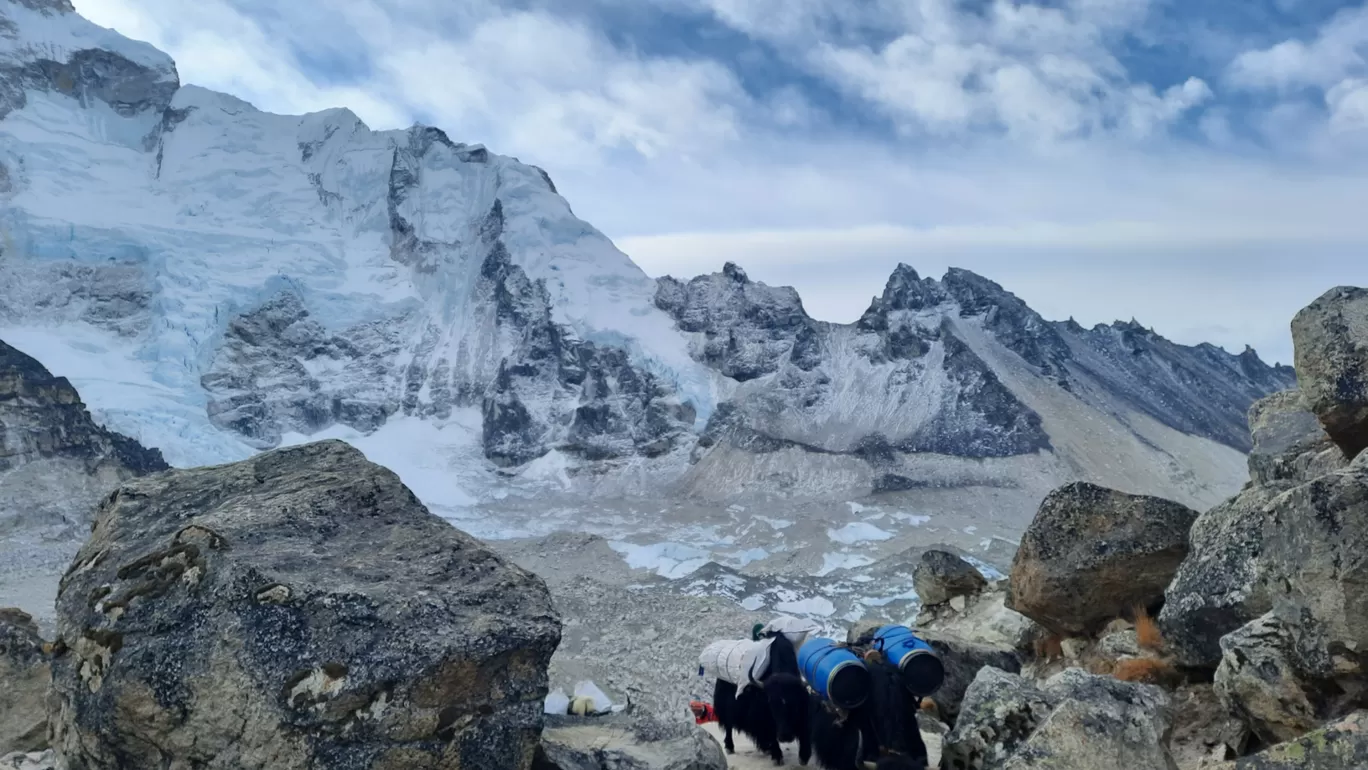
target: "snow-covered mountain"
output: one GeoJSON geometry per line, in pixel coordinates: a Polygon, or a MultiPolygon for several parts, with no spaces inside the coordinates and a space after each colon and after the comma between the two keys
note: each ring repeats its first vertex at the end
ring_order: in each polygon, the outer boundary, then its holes
{"type": "Polygon", "coordinates": [[[752,282],[738,266],[688,281],[650,279],[599,231],[575,217],[545,171],[425,126],[376,133],[345,108],[303,116],[270,115],[228,95],[180,84],[168,56],[81,19],[66,0],[0,0],[0,337],[73,381],[98,419],[185,466],[238,459],[262,448],[327,436],[343,437],[398,471],[425,501],[442,510],[495,502],[510,489],[679,494],[709,499],[754,494],[847,500],[873,492],[934,495],[968,487],[1009,490],[1024,510],[1057,483],[1079,478],[1199,504],[1213,503],[1241,485],[1249,441],[1243,413],[1255,397],[1293,385],[1292,371],[1210,346],[1178,346],[1132,323],[1086,328],[1046,321],[990,280],[956,269],[937,282],[901,266],[856,325],[832,325],[809,318],[796,292],[752,282]]]}

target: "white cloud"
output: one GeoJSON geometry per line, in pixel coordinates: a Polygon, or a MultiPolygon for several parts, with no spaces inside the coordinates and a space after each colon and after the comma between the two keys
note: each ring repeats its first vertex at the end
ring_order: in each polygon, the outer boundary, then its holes
{"type": "Polygon", "coordinates": [[[1295,39],[1288,39],[1266,48],[1247,51],[1237,56],[1228,69],[1227,76],[1233,85],[1250,89],[1291,89],[1307,87],[1330,88],[1349,74],[1363,71],[1368,63],[1363,52],[1368,51],[1368,6],[1341,12],[1325,23],[1314,38],[1308,42],[1295,39]]]}
{"type": "Polygon", "coordinates": [[[1330,110],[1330,130],[1335,133],[1344,133],[1368,130],[1368,80],[1361,78],[1347,78],[1327,91],[1326,100],[1330,110]]]}

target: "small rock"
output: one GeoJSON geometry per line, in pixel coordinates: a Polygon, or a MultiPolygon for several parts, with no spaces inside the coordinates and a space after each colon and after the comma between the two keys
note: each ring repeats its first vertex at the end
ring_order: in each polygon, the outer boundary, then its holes
{"type": "Polygon", "coordinates": [[[987,666],[979,671],[964,696],[959,717],[954,727],[944,739],[942,760],[945,770],[993,770],[1002,766],[1054,709],[1058,700],[1021,676],[987,666]]]}
{"type": "Polygon", "coordinates": [[[1368,766],[1368,711],[1358,711],[1335,722],[1325,726],[1294,741],[1277,745],[1257,754],[1237,760],[1233,766],[1236,770],[1360,770],[1368,766]]]}
{"type": "Polygon", "coordinates": [[[1006,594],[1006,581],[1000,581],[981,593],[966,598],[964,610],[956,610],[949,604],[921,607],[915,623],[918,631],[937,632],[985,644],[1014,649],[1021,653],[1029,653],[1042,630],[1034,621],[1005,606],[1006,594]]]}
{"type": "Polygon", "coordinates": [[[0,756],[0,770],[56,770],[56,760],[55,753],[49,749],[42,752],[17,752],[0,756]]]}
{"type": "Polygon", "coordinates": [[[957,610],[963,610],[964,604],[963,597],[981,592],[987,585],[987,581],[977,569],[960,557],[943,550],[931,549],[923,552],[913,574],[914,589],[924,605],[940,604],[960,597],[961,603],[957,610]]]}
{"type": "Polygon", "coordinates": [[[1048,494],[1023,537],[1012,567],[1007,606],[1064,635],[1091,634],[1115,618],[1129,615],[1135,606],[1155,607],[1163,600],[1164,592],[1188,551],[1188,532],[1198,513],[1178,503],[1154,497],[1131,495],[1079,481],[1060,488],[1048,494]]]}
{"type": "Polygon", "coordinates": [[[1304,687],[1294,662],[1295,652],[1291,638],[1281,621],[1270,613],[1229,634],[1220,641],[1225,655],[1215,674],[1214,689],[1224,706],[1242,719],[1265,744],[1274,744],[1292,740],[1314,729],[1318,725],[1317,711],[1308,688],[1304,687]]]}
{"type": "Polygon", "coordinates": [[[1368,446],[1368,289],[1342,286],[1328,291],[1295,316],[1291,324],[1298,384],[1308,408],[1316,415],[1326,432],[1347,457],[1352,458],[1368,446]]]}
{"type": "Polygon", "coordinates": [[[1306,406],[1300,391],[1292,390],[1274,394],[1257,401],[1249,408],[1248,419],[1253,443],[1248,462],[1251,478],[1257,484],[1303,483],[1325,473],[1345,467],[1346,459],[1324,431],[1316,417],[1306,406]]]}
{"type": "Polygon", "coordinates": [[[27,613],[12,608],[0,610],[0,694],[0,755],[16,752],[32,752],[46,748],[48,744],[45,697],[51,677],[50,666],[37,625],[27,613]]]}
{"type": "Polygon", "coordinates": [[[1172,696],[1174,729],[1170,741],[1170,751],[1179,770],[1197,770],[1216,762],[1228,760],[1241,755],[1249,742],[1250,733],[1244,724],[1224,707],[1211,685],[1199,684],[1179,688],[1172,696]]]}
{"type": "Polygon", "coordinates": [[[952,609],[958,612],[962,612],[966,607],[967,601],[965,596],[953,596],[949,601],[949,603],[952,609]]]}
{"type": "Polygon", "coordinates": [[[663,722],[642,716],[615,715],[590,720],[556,717],[547,717],[538,759],[534,762],[533,770],[725,770],[728,765],[723,749],[713,738],[700,728],[685,722],[663,722]]]}

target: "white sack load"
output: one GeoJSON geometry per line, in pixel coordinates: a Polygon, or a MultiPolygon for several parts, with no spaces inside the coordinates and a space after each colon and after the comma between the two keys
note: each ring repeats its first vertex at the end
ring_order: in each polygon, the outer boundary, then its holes
{"type": "Polygon", "coordinates": [[[742,640],[723,640],[714,642],[705,647],[699,658],[699,664],[705,676],[712,679],[720,679],[741,686],[749,685],[753,677],[757,681],[768,671],[770,639],[760,641],[742,640]]]}
{"type": "Polygon", "coordinates": [[[769,622],[762,629],[762,634],[775,633],[781,633],[786,636],[796,649],[801,647],[806,640],[817,633],[820,629],[819,625],[813,621],[786,615],[780,615],[769,622]]]}

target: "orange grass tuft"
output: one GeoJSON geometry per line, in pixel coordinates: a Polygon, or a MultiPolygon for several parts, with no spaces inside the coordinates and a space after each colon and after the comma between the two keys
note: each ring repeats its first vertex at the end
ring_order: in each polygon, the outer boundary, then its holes
{"type": "Polygon", "coordinates": [[[1174,679],[1176,671],[1171,664],[1162,660],[1147,658],[1133,658],[1117,662],[1112,673],[1115,678],[1122,681],[1150,684],[1159,684],[1174,679]]]}
{"type": "Polygon", "coordinates": [[[1048,661],[1060,658],[1063,654],[1062,641],[1063,643],[1063,637],[1057,634],[1049,634],[1036,640],[1034,644],[1036,656],[1041,659],[1048,661]]]}
{"type": "Polygon", "coordinates": [[[1157,623],[1148,613],[1144,605],[1136,605],[1134,612],[1134,620],[1138,644],[1143,648],[1155,651],[1161,651],[1164,645],[1161,632],[1157,623]]]}

